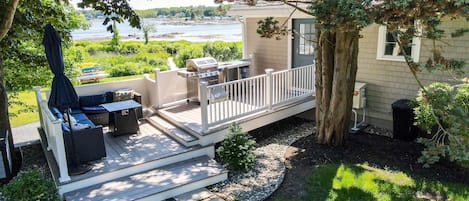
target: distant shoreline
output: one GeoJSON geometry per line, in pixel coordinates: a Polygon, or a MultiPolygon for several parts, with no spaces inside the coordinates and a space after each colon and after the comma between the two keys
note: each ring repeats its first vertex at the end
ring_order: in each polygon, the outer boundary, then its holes
{"type": "MultiPolygon", "coordinates": [[[[169,32],[157,33],[159,32],[150,33],[150,40],[165,40],[170,41],[181,40],[185,40],[193,42],[212,41],[218,40],[225,41],[241,41],[241,33],[233,33],[227,40],[227,33],[222,34],[215,32],[200,33],[200,31],[196,32],[187,31],[188,28],[183,28],[180,31],[176,29],[169,32]]],[[[225,25],[240,24],[240,22],[236,20],[231,19],[215,20],[187,20],[179,18],[164,19],[160,18],[142,18],[142,24],[149,23],[153,22],[158,30],[158,26],[179,26],[183,27],[188,26],[188,27],[202,25],[225,25]]],[[[120,36],[123,41],[144,41],[143,32],[136,32],[132,33],[120,32],[120,36]]],[[[84,38],[73,39],[76,41],[96,41],[109,40],[113,37],[109,34],[104,34],[102,35],[96,35],[84,38]]],[[[94,19],[89,21],[91,23],[98,23],[102,21],[102,19],[94,19]]]]}
{"type": "MultiPolygon", "coordinates": [[[[177,36],[184,33],[169,33],[167,34],[153,35],[149,37],[150,42],[151,41],[168,41],[185,40],[193,42],[215,41],[216,40],[228,42],[233,42],[242,41],[240,40],[226,40],[219,38],[223,35],[218,34],[202,35],[194,35],[184,36],[184,38],[178,37],[177,36]]],[[[128,35],[130,36],[121,36],[121,40],[124,41],[144,41],[144,37],[140,35],[134,36],[128,35]]],[[[79,39],[73,41],[98,41],[109,40],[113,37],[111,36],[104,36],[100,37],[96,37],[85,39],[79,39]]]]}
{"type": "MultiPolygon", "coordinates": [[[[235,19],[227,19],[207,20],[187,20],[184,18],[142,18],[141,22],[145,23],[146,20],[151,21],[158,21],[163,22],[162,25],[215,25],[234,24],[240,24],[241,22],[235,19]]],[[[89,20],[89,22],[101,22],[105,19],[100,19],[97,18],[89,20]]]]}

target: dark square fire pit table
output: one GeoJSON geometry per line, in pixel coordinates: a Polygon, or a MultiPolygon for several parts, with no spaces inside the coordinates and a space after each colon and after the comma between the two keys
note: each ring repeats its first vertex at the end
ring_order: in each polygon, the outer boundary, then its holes
{"type": "Polygon", "coordinates": [[[128,100],[124,101],[121,101],[103,104],[100,105],[109,112],[109,131],[115,136],[127,134],[133,134],[139,132],[139,126],[138,121],[137,114],[136,110],[142,107],[139,103],[133,100],[128,100]]]}

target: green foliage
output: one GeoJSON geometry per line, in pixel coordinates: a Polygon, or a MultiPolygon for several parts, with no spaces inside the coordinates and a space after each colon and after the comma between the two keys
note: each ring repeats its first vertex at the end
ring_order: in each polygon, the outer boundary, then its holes
{"type": "Polygon", "coordinates": [[[111,40],[109,44],[109,51],[117,52],[120,48],[120,40],[121,40],[116,24],[115,20],[112,27],[113,33],[111,40]]]}
{"type": "Polygon", "coordinates": [[[359,30],[373,22],[373,18],[370,17],[370,10],[373,1],[371,0],[355,1],[357,0],[344,0],[336,1],[322,0],[317,1],[312,1],[312,7],[311,5],[312,15],[317,18],[317,23],[321,29],[326,30],[335,30],[340,27],[342,32],[344,28],[352,30],[359,30]]]}
{"type": "Polygon", "coordinates": [[[56,189],[55,184],[50,179],[46,177],[44,171],[36,168],[35,169],[31,169],[20,172],[13,180],[1,187],[0,191],[2,196],[8,200],[23,201],[35,200],[48,201],[58,201],[59,199],[56,189]]]}
{"type": "MultiPolygon", "coordinates": [[[[44,0],[36,1],[26,0],[20,2],[16,12],[14,21],[8,35],[0,42],[0,50],[3,55],[3,61],[6,84],[9,90],[22,90],[30,88],[35,85],[41,85],[48,82],[52,77],[44,52],[44,46],[41,44],[45,25],[51,23],[63,39],[63,54],[69,54],[66,49],[70,44],[69,32],[73,29],[84,26],[84,18],[76,15],[75,11],[72,6],[63,5],[52,1],[44,0]]],[[[67,73],[71,73],[72,66],[69,60],[65,60],[65,68],[67,73]]],[[[3,12],[6,3],[2,1],[0,4],[0,8],[3,12]]],[[[80,59],[76,57],[72,59],[80,59]]]]}
{"type": "Polygon", "coordinates": [[[176,52],[175,56],[174,61],[178,67],[184,67],[187,59],[197,58],[205,56],[209,56],[213,57],[219,61],[226,61],[240,59],[242,56],[242,46],[240,42],[227,42],[219,41],[213,42],[185,43],[181,41],[181,44],[177,43],[177,44],[168,45],[164,46],[168,52],[176,52]]]}
{"type": "Polygon", "coordinates": [[[209,56],[213,57],[218,61],[226,61],[238,59],[242,57],[242,53],[241,46],[237,45],[237,43],[235,42],[229,42],[218,41],[214,42],[207,42],[203,47],[204,56],[209,56]]]}
{"type": "Polygon", "coordinates": [[[203,56],[204,55],[202,47],[199,45],[190,45],[184,49],[180,49],[174,59],[175,64],[179,67],[185,67],[186,60],[194,58],[198,58],[203,56]]]}
{"type": "Polygon", "coordinates": [[[267,17],[266,19],[258,21],[257,23],[258,27],[256,31],[261,37],[270,38],[275,37],[278,41],[283,36],[287,35],[287,30],[285,26],[283,25],[279,25],[279,21],[274,19],[273,17],[267,17]]]}
{"type": "MultiPolygon", "coordinates": [[[[124,20],[129,22],[130,26],[141,29],[140,18],[134,10],[130,6],[128,0],[114,0],[110,1],[94,0],[83,0],[76,5],[81,8],[92,8],[97,11],[103,14],[104,20],[103,25],[107,25],[111,21],[120,23],[124,21],[124,20]]],[[[107,30],[112,32],[113,30],[112,25],[108,25],[107,30]]]]}
{"type": "Polygon", "coordinates": [[[256,161],[256,157],[254,153],[256,142],[246,133],[242,131],[241,127],[237,124],[232,124],[229,129],[230,133],[226,139],[222,142],[221,146],[217,149],[217,153],[220,158],[230,170],[236,171],[245,172],[249,171],[254,168],[256,161]]]}
{"type": "Polygon", "coordinates": [[[469,84],[463,84],[456,87],[445,83],[434,83],[420,91],[416,101],[417,105],[415,109],[416,121],[417,125],[428,133],[433,135],[431,139],[423,138],[417,140],[427,147],[422,153],[422,157],[419,158],[419,162],[425,163],[426,167],[438,161],[442,155],[452,161],[466,162],[469,161],[469,84]]]}

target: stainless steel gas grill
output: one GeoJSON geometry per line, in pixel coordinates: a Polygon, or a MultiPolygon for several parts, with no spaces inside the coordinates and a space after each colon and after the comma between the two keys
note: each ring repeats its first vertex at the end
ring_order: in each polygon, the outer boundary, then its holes
{"type": "Polygon", "coordinates": [[[201,58],[190,59],[186,61],[186,71],[179,71],[178,74],[179,75],[187,78],[188,101],[195,101],[200,102],[200,95],[199,88],[200,82],[206,81],[209,85],[219,84],[219,79],[218,62],[214,58],[210,57],[205,57],[201,58]]]}

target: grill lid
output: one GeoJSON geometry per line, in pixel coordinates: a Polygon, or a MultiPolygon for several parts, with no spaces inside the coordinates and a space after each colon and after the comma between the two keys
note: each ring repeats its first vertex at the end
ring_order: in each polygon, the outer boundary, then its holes
{"type": "Polygon", "coordinates": [[[202,58],[189,59],[186,61],[186,65],[187,71],[197,71],[200,69],[205,70],[203,69],[216,68],[218,67],[218,62],[212,57],[204,57],[202,58]]]}

